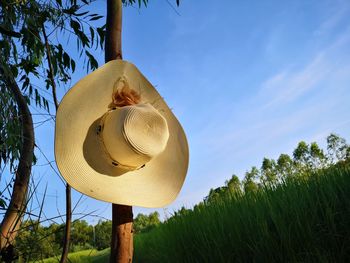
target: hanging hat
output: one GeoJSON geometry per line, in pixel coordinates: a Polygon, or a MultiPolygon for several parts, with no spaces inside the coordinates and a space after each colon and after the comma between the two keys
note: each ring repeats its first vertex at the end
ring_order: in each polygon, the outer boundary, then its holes
{"type": "Polygon", "coordinates": [[[188,146],[185,134],[180,124],[163,99],[155,89],[133,64],[120,60],[114,60],[104,65],[82,79],[65,95],[60,104],[56,116],[55,139],[55,156],[58,168],[68,184],[80,192],[97,199],[118,204],[148,207],[159,207],[167,205],[175,199],[181,189],[187,172],[189,155],[188,146]],[[139,93],[142,100],[137,104],[121,107],[111,104],[113,94],[126,86],[139,93]]]}

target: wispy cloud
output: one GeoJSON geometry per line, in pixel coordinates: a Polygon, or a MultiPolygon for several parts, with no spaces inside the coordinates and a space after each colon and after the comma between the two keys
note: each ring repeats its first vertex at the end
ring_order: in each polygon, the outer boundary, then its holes
{"type": "Polygon", "coordinates": [[[317,88],[324,80],[330,78],[339,71],[339,72],[343,71],[345,54],[339,54],[339,50],[350,43],[350,38],[348,33],[350,30],[346,30],[346,32],[339,37],[330,45],[326,48],[320,51],[312,58],[310,62],[305,65],[300,67],[300,69],[284,69],[272,76],[262,83],[259,93],[258,99],[265,102],[263,108],[266,109],[273,107],[277,107],[281,105],[285,105],[292,102],[313,89],[317,88]]]}
{"type": "Polygon", "coordinates": [[[320,25],[313,33],[316,36],[320,36],[328,33],[335,28],[341,23],[344,18],[348,18],[348,14],[350,7],[350,5],[346,4],[349,1],[339,1],[338,3],[340,6],[337,5],[336,1],[333,1],[332,4],[331,13],[320,25]]]}
{"type": "Polygon", "coordinates": [[[324,52],[320,52],[313,60],[312,62],[307,65],[301,70],[296,72],[292,72],[288,70],[283,71],[278,73],[265,81],[262,85],[260,93],[264,97],[266,102],[265,107],[269,107],[287,103],[295,99],[303,94],[309,90],[316,87],[318,83],[324,79],[329,74],[331,70],[331,66],[325,58],[324,52]]]}

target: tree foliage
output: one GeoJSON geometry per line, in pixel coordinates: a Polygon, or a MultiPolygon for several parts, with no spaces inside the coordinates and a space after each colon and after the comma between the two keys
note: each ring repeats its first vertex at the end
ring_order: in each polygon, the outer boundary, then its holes
{"type": "Polygon", "coordinates": [[[100,220],[94,229],[95,229],[95,237],[94,235],[95,240],[95,244],[94,244],[97,249],[100,250],[104,249],[110,246],[111,240],[112,224],[113,223],[109,220],[104,221],[100,220]]]}
{"type": "Polygon", "coordinates": [[[159,214],[158,212],[154,212],[148,215],[149,216],[139,213],[134,220],[134,231],[137,235],[137,233],[146,232],[150,230],[160,224],[159,214]]]}
{"type": "MultiPolygon", "coordinates": [[[[79,2],[72,0],[63,2],[58,0],[54,1],[38,1],[34,0],[18,1],[8,1],[0,0],[0,44],[1,70],[0,87],[1,91],[6,90],[9,85],[16,87],[18,97],[24,98],[24,103],[32,104],[49,112],[50,108],[48,90],[52,87],[53,99],[57,108],[57,99],[55,94],[56,82],[60,85],[68,84],[71,75],[75,70],[75,61],[61,42],[64,38],[60,37],[68,33],[76,40],[77,48],[80,53],[80,57],[84,56],[88,69],[93,70],[97,68],[97,62],[88,50],[102,44],[104,37],[104,27],[96,28],[89,23],[103,17],[82,9],[91,1],[83,1],[79,2]]],[[[24,135],[24,125],[17,120],[25,118],[19,115],[17,107],[9,93],[2,92],[0,114],[0,166],[9,163],[9,167],[15,186],[11,195],[11,200],[8,207],[5,201],[6,196],[0,195],[0,203],[7,211],[1,225],[1,233],[7,239],[6,246],[12,242],[17,232],[7,228],[13,226],[19,227],[27,201],[25,197],[28,189],[30,170],[32,159],[35,163],[36,158],[31,158],[26,165],[28,172],[19,172],[20,167],[24,167],[19,160],[24,160],[23,152],[19,155],[19,149],[29,149],[29,143],[34,145],[34,140],[28,141],[24,135]],[[14,216],[15,212],[19,216],[14,216]],[[10,232],[11,236],[7,237],[10,232]]],[[[12,183],[0,190],[2,194],[6,189],[10,190],[12,183]]],[[[31,119],[29,109],[26,119],[31,119]]],[[[1,245],[2,254],[4,249],[2,240],[1,245]]]]}
{"type": "Polygon", "coordinates": [[[333,133],[331,133],[327,138],[327,153],[324,152],[315,141],[309,144],[304,141],[299,142],[293,152],[292,157],[287,154],[282,154],[275,160],[264,157],[261,166],[259,169],[255,166],[246,172],[242,182],[235,174],[229,181],[225,181],[227,185],[213,189],[210,189],[209,194],[204,199],[204,204],[209,204],[212,202],[216,202],[228,194],[243,192],[246,193],[257,191],[262,187],[274,187],[284,181],[291,180],[309,175],[310,173],[315,172],[320,169],[324,169],[337,163],[348,162],[350,159],[350,146],[345,139],[333,133]]]}
{"type": "MultiPolygon", "coordinates": [[[[28,103],[32,103],[49,111],[51,97],[47,92],[52,86],[54,81],[61,85],[67,84],[71,78],[71,74],[75,71],[77,62],[72,57],[66,44],[61,42],[70,34],[70,41],[75,41],[81,57],[86,61],[86,65],[89,70],[95,70],[98,66],[97,61],[91,54],[90,50],[103,46],[104,36],[104,26],[94,27],[91,22],[102,18],[102,16],[85,10],[90,1],[83,1],[79,2],[72,0],[63,2],[59,0],[53,1],[39,1],[35,0],[17,1],[10,1],[0,0],[0,54],[5,61],[28,103]],[[51,60],[52,76],[50,76],[50,68],[47,60],[49,56],[51,60]],[[46,84],[42,87],[37,85],[38,81],[46,84]]],[[[18,151],[21,141],[17,139],[21,128],[18,122],[17,110],[10,95],[5,90],[6,83],[0,80],[1,95],[0,100],[2,106],[0,110],[0,150],[1,154],[0,165],[9,162],[12,168],[18,158],[18,151]]]]}
{"type": "MultiPolygon", "coordinates": [[[[43,226],[37,221],[28,220],[23,222],[21,229],[18,236],[16,246],[18,255],[21,257],[24,262],[37,261],[49,257],[59,255],[63,245],[63,241],[65,224],[59,224],[53,223],[47,226],[43,226]]],[[[95,226],[89,224],[84,220],[75,220],[72,224],[72,229],[70,247],[72,252],[93,248],[100,250],[110,247],[111,237],[112,222],[109,220],[99,220],[95,226]]],[[[143,233],[149,231],[160,224],[159,213],[157,212],[153,212],[148,215],[138,214],[134,220],[134,230],[136,234],[143,233]]]]}

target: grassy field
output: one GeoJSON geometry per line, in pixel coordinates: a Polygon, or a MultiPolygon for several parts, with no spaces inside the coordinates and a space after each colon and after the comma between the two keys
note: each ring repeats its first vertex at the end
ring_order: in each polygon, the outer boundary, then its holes
{"type": "Polygon", "coordinates": [[[254,193],[243,195],[234,195],[213,204],[191,211],[184,215],[173,218],[164,224],[148,233],[142,234],[135,237],[135,262],[346,262],[350,257],[350,168],[332,168],[311,176],[307,179],[300,179],[288,182],[273,189],[266,188],[254,193]]]}
{"type": "MultiPolygon", "coordinates": [[[[301,179],[290,181],[275,188],[264,188],[254,193],[232,195],[209,205],[202,206],[181,216],[175,216],[163,224],[147,233],[136,235],[135,240],[134,263],[177,262],[288,262],[346,262],[350,257],[350,171],[349,167],[331,168],[310,176],[306,179],[301,179]]],[[[97,263],[108,262],[109,249],[101,251],[89,250],[69,254],[71,263],[97,263]]],[[[59,262],[52,258],[42,261],[46,263],[59,262]]]]}
{"type": "MultiPolygon", "coordinates": [[[[69,254],[68,259],[69,257],[69,262],[74,263],[103,263],[108,262],[109,258],[109,249],[106,249],[101,251],[93,250],[85,250],[77,252],[71,253],[69,254]]],[[[41,261],[36,261],[34,262],[49,263],[55,263],[59,262],[60,256],[56,257],[58,258],[48,258],[41,261]]]]}

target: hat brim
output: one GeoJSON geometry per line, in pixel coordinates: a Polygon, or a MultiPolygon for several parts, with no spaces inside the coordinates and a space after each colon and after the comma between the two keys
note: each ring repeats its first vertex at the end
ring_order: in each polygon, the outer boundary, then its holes
{"type": "Polygon", "coordinates": [[[82,79],[73,87],[69,90],[60,103],[56,116],[55,139],[55,154],[56,162],[61,174],[72,187],[82,193],[97,199],[112,203],[127,205],[149,207],[161,207],[167,205],[175,199],[182,186],[188,169],[189,151],[186,136],[180,124],[163,99],[156,90],[134,65],[128,62],[120,60],[115,60],[107,63],[82,79]],[[102,115],[108,110],[108,106],[111,101],[114,83],[123,75],[128,81],[130,87],[141,93],[141,103],[150,103],[160,112],[167,121],[169,132],[169,139],[165,150],[149,162],[141,169],[133,171],[126,171],[113,166],[105,155],[98,139],[97,133],[97,126],[102,115]]]}

